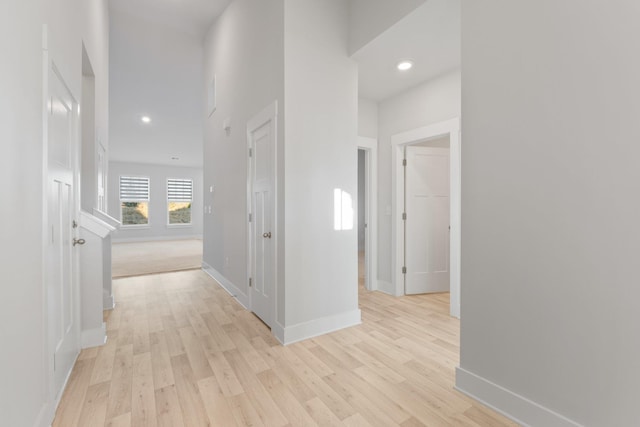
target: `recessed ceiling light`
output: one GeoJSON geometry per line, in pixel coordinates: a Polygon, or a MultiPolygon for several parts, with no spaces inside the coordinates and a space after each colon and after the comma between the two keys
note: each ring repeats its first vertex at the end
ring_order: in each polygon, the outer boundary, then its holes
{"type": "Polygon", "coordinates": [[[149,123],[151,122],[151,118],[147,116],[142,116],[141,119],[143,123],[149,123]]]}
{"type": "Polygon", "coordinates": [[[397,65],[397,69],[401,71],[406,71],[412,68],[413,66],[413,62],[409,60],[401,60],[397,65]]]}

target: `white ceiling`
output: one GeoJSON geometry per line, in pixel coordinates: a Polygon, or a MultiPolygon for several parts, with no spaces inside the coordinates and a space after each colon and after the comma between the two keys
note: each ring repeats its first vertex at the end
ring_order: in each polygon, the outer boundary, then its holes
{"type": "Polygon", "coordinates": [[[460,67],[461,59],[461,47],[460,0],[428,0],[425,4],[419,7],[354,54],[353,59],[359,63],[359,87],[360,97],[375,101],[382,101],[447,72],[460,67]],[[395,68],[401,59],[412,59],[415,65],[410,71],[402,73],[395,68]]]}
{"type": "Polygon", "coordinates": [[[202,38],[215,18],[219,16],[232,0],[109,0],[111,10],[119,11],[180,30],[202,38]]]}

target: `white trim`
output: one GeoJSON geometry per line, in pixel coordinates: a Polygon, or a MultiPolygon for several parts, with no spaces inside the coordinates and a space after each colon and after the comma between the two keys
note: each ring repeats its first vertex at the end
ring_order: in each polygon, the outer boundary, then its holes
{"type": "Polygon", "coordinates": [[[151,236],[147,237],[125,238],[118,238],[114,236],[112,238],[112,243],[129,243],[159,241],[189,240],[202,240],[204,236],[200,235],[178,235],[174,236],[151,236]]]}
{"type": "Polygon", "coordinates": [[[380,280],[378,278],[377,283],[378,291],[394,296],[395,296],[395,290],[394,286],[391,282],[380,280]]]}
{"type": "Polygon", "coordinates": [[[99,219],[105,222],[114,228],[117,229],[121,226],[121,222],[115,218],[114,218],[107,213],[98,209],[94,208],[92,214],[99,219]]]}
{"type": "MultiPolygon", "coordinates": [[[[143,229],[151,229],[152,227],[150,220],[147,224],[128,224],[130,225],[122,224],[120,225],[120,229],[122,230],[143,229]]],[[[143,203],[147,203],[149,202],[145,202],[143,203]]]]}
{"type": "Polygon", "coordinates": [[[450,138],[450,181],[451,195],[450,223],[451,227],[450,236],[450,314],[455,317],[460,318],[460,268],[461,246],[461,157],[460,122],[459,117],[394,135],[391,139],[392,147],[392,240],[394,247],[392,251],[392,276],[394,291],[396,296],[404,295],[404,276],[402,272],[402,265],[404,257],[404,239],[402,214],[404,209],[404,185],[402,160],[405,146],[415,143],[446,136],[450,138]]]}
{"type": "Polygon", "coordinates": [[[361,312],[360,309],[350,311],[305,322],[283,328],[279,323],[278,328],[274,328],[273,332],[275,336],[283,345],[287,345],[332,332],[361,324],[361,312]]]}
{"type": "Polygon", "coordinates": [[[363,149],[366,153],[366,169],[367,175],[365,179],[367,184],[366,187],[366,218],[368,238],[365,242],[366,247],[365,250],[366,286],[368,290],[373,291],[378,290],[378,284],[377,265],[378,261],[377,252],[378,229],[377,222],[377,191],[378,193],[377,182],[378,170],[377,147],[378,143],[376,139],[365,137],[358,137],[358,149],[363,149]]]}
{"type": "MultiPolygon", "coordinates": [[[[278,123],[278,102],[276,99],[247,122],[246,129],[246,143],[247,155],[253,150],[252,143],[251,133],[267,123],[271,121],[273,130],[272,175],[272,222],[273,256],[272,260],[273,274],[273,284],[271,316],[269,327],[273,328],[273,325],[277,324],[278,302],[278,264],[279,242],[278,215],[278,123]]],[[[252,163],[255,157],[253,155],[248,157],[247,166],[247,188],[246,195],[247,199],[245,219],[247,226],[247,239],[246,243],[247,253],[247,277],[248,310],[252,311],[251,299],[252,291],[248,283],[253,274],[252,267],[252,237],[252,226],[253,222],[249,222],[249,215],[253,215],[252,194],[253,190],[252,173],[252,163]]]]}
{"type": "Polygon", "coordinates": [[[573,427],[580,427],[580,424],[549,409],[535,402],[468,371],[459,367],[456,370],[456,389],[466,395],[480,402],[523,426],[573,427]]]}
{"type": "Polygon", "coordinates": [[[107,290],[103,289],[103,309],[106,310],[113,310],[115,307],[115,300],[113,295],[109,295],[107,290]]]}
{"type": "Polygon", "coordinates": [[[246,309],[249,310],[249,296],[244,293],[235,285],[224,276],[207,263],[203,262],[202,265],[202,270],[212,278],[235,299],[246,309]]]}
{"type": "Polygon", "coordinates": [[[101,327],[89,330],[82,331],[81,338],[81,345],[83,349],[100,346],[105,344],[107,342],[106,323],[103,322],[101,327]]]}
{"type": "Polygon", "coordinates": [[[85,211],[81,211],[79,220],[80,226],[90,232],[103,239],[116,229],[107,223],[85,211]]]}

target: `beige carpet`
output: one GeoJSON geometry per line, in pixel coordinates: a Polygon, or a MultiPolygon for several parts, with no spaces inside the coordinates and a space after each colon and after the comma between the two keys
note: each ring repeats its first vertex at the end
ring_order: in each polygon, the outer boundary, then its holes
{"type": "Polygon", "coordinates": [[[128,243],[113,243],[112,248],[112,277],[116,278],[168,272],[201,268],[203,248],[202,240],[192,239],[190,240],[160,241],[128,243]]]}

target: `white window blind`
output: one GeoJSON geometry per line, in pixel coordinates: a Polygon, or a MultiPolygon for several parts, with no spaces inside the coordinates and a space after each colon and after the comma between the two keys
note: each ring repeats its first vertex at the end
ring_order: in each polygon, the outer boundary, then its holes
{"type": "Polygon", "coordinates": [[[120,201],[149,201],[149,177],[134,177],[120,176],[120,201]]]}
{"type": "Polygon", "coordinates": [[[191,202],[193,195],[193,183],[191,179],[168,179],[167,182],[168,200],[172,201],[191,202]]]}

